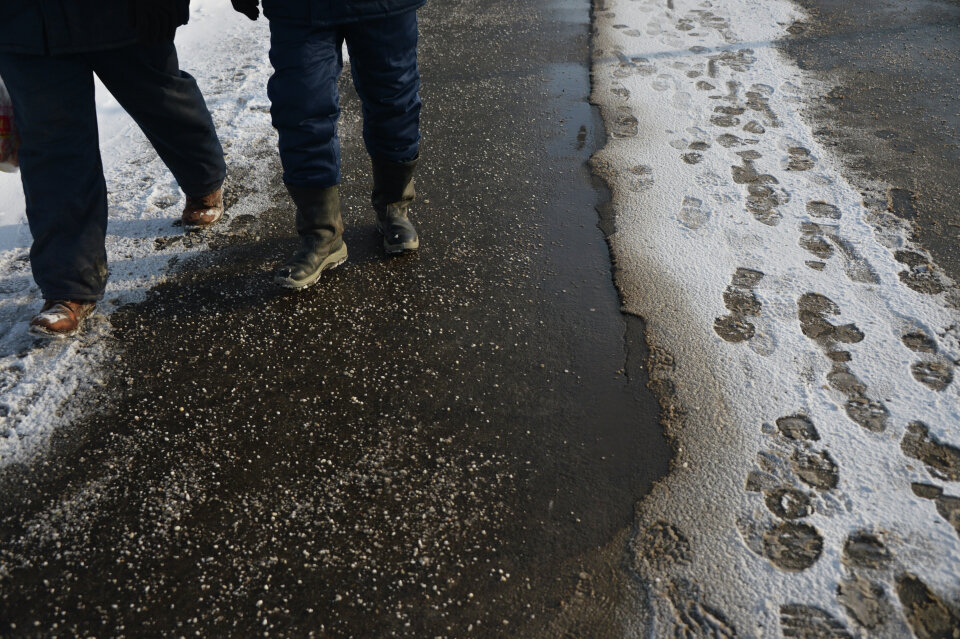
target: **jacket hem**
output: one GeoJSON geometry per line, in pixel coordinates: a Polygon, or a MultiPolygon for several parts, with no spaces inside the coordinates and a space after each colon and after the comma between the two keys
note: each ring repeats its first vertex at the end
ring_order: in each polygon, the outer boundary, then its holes
{"type": "Polygon", "coordinates": [[[55,48],[8,45],[0,44],[0,54],[34,55],[37,56],[59,56],[72,55],[117,49],[134,45],[139,43],[139,38],[135,37],[108,43],[99,43],[95,45],[89,45],[70,47],[59,47],[55,48]]]}

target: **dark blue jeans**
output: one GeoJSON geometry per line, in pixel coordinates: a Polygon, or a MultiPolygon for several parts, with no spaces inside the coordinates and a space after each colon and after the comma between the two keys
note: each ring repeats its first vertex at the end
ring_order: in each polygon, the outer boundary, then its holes
{"type": "Polygon", "coordinates": [[[275,70],[268,87],[273,123],[279,133],[279,149],[286,183],[301,186],[330,187],[340,182],[340,147],[337,135],[337,122],[340,112],[337,82],[343,67],[342,44],[346,41],[354,85],[362,101],[364,141],[369,154],[376,159],[395,162],[409,161],[418,155],[420,138],[419,123],[421,104],[419,95],[420,79],[417,63],[418,28],[416,10],[391,17],[357,22],[326,28],[284,21],[272,20],[270,58],[275,70]]]}
{"type": "Polygon", "coordinates": [[[152,46],[139,45],[96,52],[62,56],[41,56],[0,53],[0,74],[14,102],[15,118],[21,137],[20,161],[27,216],[33,239],[30,257],[34,277],[45,299],[97,300],[102,297],[107,277],[105,242],[107,223],[107,195],[100,154],[95,104],[94,72],[140,127],[188,196],[203,196],[221,187],[226,173],[223,152],[210,114],[194,78],[181,70],[173,42],[152,46]]]}

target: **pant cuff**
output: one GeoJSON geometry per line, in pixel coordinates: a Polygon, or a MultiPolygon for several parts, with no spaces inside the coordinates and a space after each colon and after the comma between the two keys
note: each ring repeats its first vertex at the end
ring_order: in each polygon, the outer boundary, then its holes
{"type": "Polygon", "coordinates": [[[332,181],[328,179],[326,180],[306,180],[302,181],[284,180],[284,184],[288,186],[307,188],[326,189],[340,184],[340,180],[338,179],[332,181]]]}
{"type": "Polygon", "coordinates": [[[226,179],[221,179],[218,181],[207,185],[194,188],[193,186],[189,188],[181,186],[181,189],[186,196],[194,198],[204,197],[214,192],[222,187],[226,179]]]}
{"type": "Polygon", "coordinates": [[[62,301],[65,300],[72,301],[95,302],[101,301],[104,297],[104,293],[96,294],[87,293],[83,294],[65,293],[49,293],[43,290],[42,294],[44,300],[62,301]]]}
{"type": "Polygon", "coordinates": [[[419,150],[412,155],[408,155],[396,154],[392,155],[376,154],[370,154],[371,160],[375,162],[381,162],[397,164],[407,164],[419,160],[420,156],[419,150]]]}

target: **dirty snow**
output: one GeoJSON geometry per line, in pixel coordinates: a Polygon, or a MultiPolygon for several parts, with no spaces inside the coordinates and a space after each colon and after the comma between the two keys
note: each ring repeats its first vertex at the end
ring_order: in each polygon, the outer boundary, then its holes
{"type": "MultiPolygon", "coordinates": [[[[175,263],[206,250],[210,237],[229,229],[229,221],[205,237],[185,238],[177,222],[184,200],[175,182],[134,123],[98,82],[97,95],[101,145],[110,200],[110,220],[107,242],[111,278],[103,302],[90,322],[90,330],[79,340],[47,344],[36,341],[27,334],[27,322],[42,302],[31,276],[28,258],[30,235],[26,224],[19,175],[0,174],[0,466],[19,460],[45,443],[56,426],[71,418],[79,392],[102,381],[101,367],[110,355],[110,313],[120,305],[140,301],[152,287],[163,281],[175,263]]],[[[265,88],[271,70],[267,58],[269,33],[264,18],[255,23],[233,11],[229,3],[218,0],[193,0],[190,24],[178,31],[177,42],[182,68],[196,76],[209,105],[225,148],[231,173],[226,187],[243,196],[229,211],[233,219],[263,209],[258,186],[270,177],[257,171],[276,146],[265,88]]]]}
{"type": "Polygon", "coordinates": [[[844,179],[839,162],[818,145],[799,110],[811,97],[829,91],[779,55],[773,44],[801,14],[785,0],[595,0],[594,100],[602,109],[610,139],[593,163],[612,188],[617,230],[611,239],[625,310],[647,319],[652,350],[651,376],[664,408],[664,422],[677,452],[672,473],[638,506],[636,532],[631,544],[633,566],[650,597],[642,619],[656,637],[905,637],[921,626],[959,627],[960,587],[960,383],[954,380],[960,356],[960,294],[924,253],[910,246],[903,229],[888,224],[886,211],[866,207],[860,193],[844,179]]]}

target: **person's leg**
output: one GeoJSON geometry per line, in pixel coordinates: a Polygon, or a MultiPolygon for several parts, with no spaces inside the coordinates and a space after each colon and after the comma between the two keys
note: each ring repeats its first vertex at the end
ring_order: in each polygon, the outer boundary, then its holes
{"type": "Polygon", "coordinates": [[[363,129],[366,148],[373,159],[401,163],[415,159],[419,154],[421,101],[419,96],[420,78],[417,62],[418,27],[416,11],[410,11],[393,17],[361,22],[347,26],[345,32],[354,84],[362,102],[364,120],[363,129]]]}
{"type": "Polygon", "coordinates": [[[172,42],[155,45],[140,45],[86,54],[92,68],[118,102],[143,131],[186,195],[197,198],[210,194],[220,188],[226,176],[224,156],[210,113],[194,77],[180,70],[176,49],[172,42]]]}
{"type": "Polygon", "coordinates": [[[107,276],[105,241],[107,218],[107,196],[100,157],[92,70],[79,56],[54,57],[0,54],[0,74],[10,93],[14,106],[16,124],[21,137],[20,162],[27,217],[33,239],[30,255],[34,278],[45,299],[93,302],[102,298],[107,276]]]}
{"type": "Polygon", "coordinates": [[[278,271],[275,282],[287,288],[300,289],[315,283],[323,271],[337,266],[347,259],[347,250],[342,238],[343,224],[340,212],[338,186],[340,179],[340,148],[337,136],[337,121],[340,113],[337,80],[342,70],[342,37],[336,30],[315,28],[305,25],[272,21],[270,58],[275,71],[268,84],[273,123],[279,134],[279,151],[284,171],[283,179],[296,206],[296,227],[300,240],[300,249],[278,271]]]}
{"type": "Polygon", "coordinates": [[[337,122],[340,112],[337,82],[343,66],[340,44],[342,39],[335,29],[317,29],[307,25],[273,21],[270,25],[271,33],[270,59],[275,71],[268,84],[272,121],[279,134],[279,150],[284,172],[283,181],[289,185],[319,188],[324,188],[340,184],[340,147],[337,135],[337,122]]]}
{"type": "Polygon", "coordinates": [[[413,178],[419,157],[421,100],[419,96],[420,78],[417,63],[418,30],[416,12],[411,11],[391,18],[365,21],[352,26],[345,33],[350,54],[353,79],[363,104],[365,145],[371,157],[374,182],[371,201],[377,214],[377,227],[383,235],[383,244],[386,251],[393,254],[419,249],[419,238],[415,228],[408,218],[409,206],[415,198],[413,178]]]}

